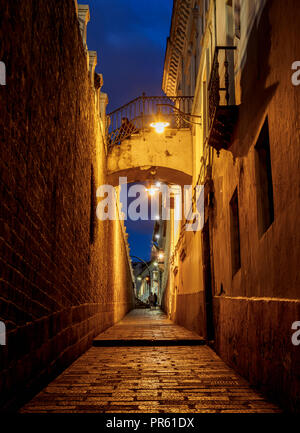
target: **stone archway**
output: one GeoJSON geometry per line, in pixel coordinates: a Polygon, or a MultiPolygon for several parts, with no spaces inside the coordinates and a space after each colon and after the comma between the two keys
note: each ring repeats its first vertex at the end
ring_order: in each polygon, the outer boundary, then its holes
{"type": "Polygon", "coordinates": [[[119,177],[127,177],[128,183],[152,179],[156,179],[166,183],[185,185],[191,184],[192,178],[192,135],[190,129],[182,129],[180,130],[170,130],[160,135],[153,131],[146,131],[143,133],[133,134],[129,139],[125,140],[119,145],[114,146],[107,158],[107,165],[108,183],[115,186],[119,184],[119,177]]]}

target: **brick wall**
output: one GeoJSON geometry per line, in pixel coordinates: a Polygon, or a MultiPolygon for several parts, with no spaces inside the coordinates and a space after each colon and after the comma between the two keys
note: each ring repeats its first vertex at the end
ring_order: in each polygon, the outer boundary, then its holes
{"type": "Polygon", "coordinates": [[[86,54],[84,50],[73,0],[28,0],[10,2],[0,1],[0,58],[7,66],[7,86],[0,86],[0,181],[0,243],[0,320],[5,322],[8,333],[6,346],[0,346],[0,406],[10,408],[51,379],[90,346],[95,335],[121,318],[132,306],[132,283],[121,222],[92,222],[95,236],[91,236],[91,209],[95,210],[95,203],[91,203],[91,177],[93,172],[95,187],[105,182],[106,159],[99,127],[98,113],[95,107],[95,93],[88,75],[86,54]],[[109,246],[112,240],[119,246],[113,252],[109,246]],[[114,290],[118,290],[118,297],[113,296],[114,290]],[[118,278],[113,277],[118,269],[118,278]]]}

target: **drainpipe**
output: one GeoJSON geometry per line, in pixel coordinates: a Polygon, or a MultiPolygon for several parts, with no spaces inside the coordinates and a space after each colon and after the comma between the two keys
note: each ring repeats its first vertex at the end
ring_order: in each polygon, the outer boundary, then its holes
{"type": "Polygon", "coordinates": [[[215,29],[215,47],[217,47],[217,25],[216,10],[216,1],[218,0],[214,0],[214,13],[215,29]]]}

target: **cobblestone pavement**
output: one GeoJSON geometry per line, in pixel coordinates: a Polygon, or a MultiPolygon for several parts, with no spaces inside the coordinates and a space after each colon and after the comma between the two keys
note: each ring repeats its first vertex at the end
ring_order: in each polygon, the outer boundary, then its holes
{"type": "MultiPolygon", "coordinates": [[[[278,408],[252,389],[249,384],[231,369],[207,346],[179,346],[170,347],[163,346],[151,347],[92,347],[40,393],[21,409],[21,413],[101,413],[140,412],[163,413],[208,412],[213,413],[244,412],[248,413],[281,412],[278,408]]],[[[145,310],[141,312],[133,312],[103,335],[111,339],[119,334],[123,338],[139,337],[146,338],[168,338],[168,328],[171,338],[181,339],[189,334],[184,328],[178,327],[167,320],[160,312],[154,313],[145,310]],[[153,330],[147,328],[152,323],[153,330]]]]}
{"type": "Polygon", "coordinates": [[[155,342],[162,341],[170,341],[174,342],[183,341],[194,341],[200,343],[204,341],[202,337],[195,333],[190,331],[183,327],[176,325],[170,320],[166,316],[160,309],[136,309],[129,313],[123,320],[99,335],[94,341],[94,345],[101,345],[103,341],[117,341],[128,340],[132,341],[143,340],[141,341],[150,340],[155,342]]]}

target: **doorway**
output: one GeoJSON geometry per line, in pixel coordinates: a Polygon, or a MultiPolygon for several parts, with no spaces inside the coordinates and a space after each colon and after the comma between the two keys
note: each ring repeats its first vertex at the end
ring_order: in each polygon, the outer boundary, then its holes
{"type": "Polygon", "coordinates": [[[203,226],[202,235],[202,243],[203,265],[203,270],[204,292],[205,311],[206,325],[206,340],[210,341],[214,340],[214,333],[213,310],[212,282],[211,261],[210,236],[209,219],[207,219],[203,226]]]}

